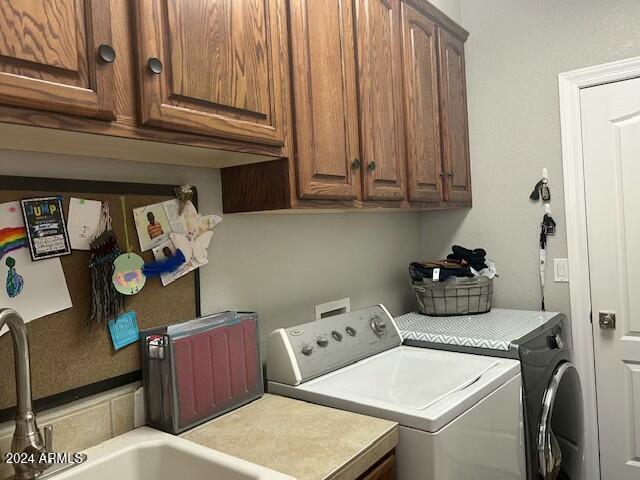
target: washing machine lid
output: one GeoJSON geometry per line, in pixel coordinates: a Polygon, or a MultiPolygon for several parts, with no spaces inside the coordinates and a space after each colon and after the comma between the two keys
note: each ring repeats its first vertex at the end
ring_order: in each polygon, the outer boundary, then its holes
{"type": "Polygon", "coordinates": [[[486,314],[439,317],[429,316],[414,312],[405,314],[394,319],[403,339],[426,344],[443,344],[486,349],[504,351],[508,351],[513,343],[539,328],[560,314],[555,312],[548,312],[502,309],[495,308],[486,314]]]}
{"type": "Polygon", "coordinates": [[[519,374],[519,361],[412,347],[400,346],[290,389],[289,393],[296,391],[299,398],[360,413],[386,418],[407,426],[429,432],[436,432],[498,388],[519,374]]]}

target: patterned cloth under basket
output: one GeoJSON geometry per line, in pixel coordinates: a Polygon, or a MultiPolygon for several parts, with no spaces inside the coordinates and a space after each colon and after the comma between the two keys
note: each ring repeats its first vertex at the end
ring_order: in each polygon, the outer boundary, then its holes
{"type": "Polygon", "coordinates": [[[485,313],[491,310],[493,287],[493,280],[484,276],[469,278],[451,278],[444,282],[425,280],[421,283],[416,282],[412,284],[418,303],[418,309],[422,314],[434,316],[453,316],[485,313]]]}

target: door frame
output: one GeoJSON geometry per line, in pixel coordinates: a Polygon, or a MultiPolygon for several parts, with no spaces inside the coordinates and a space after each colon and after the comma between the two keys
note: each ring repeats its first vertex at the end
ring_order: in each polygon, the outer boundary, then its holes
{"type": "Polygon", "coordinates": [[[592,323],[586,321],[578,322],[577,319],[588,319],[592,317],[591,306],[589,265],[587,233],[586,198],[584,183],[583,150],[582,143],[582,121],[580,103],[580,89],[640,77],[640,56],[623,60],[561,73],[558,77],[559,89],[564,192],[569,270],[569,281],[572,339],[574,347],[573,359],[582,381],[585,415],[585,437],[583,471],[584,480],[600,480],[600,456],[598,434],[597,403],[595,376],[595,361],[592,323]]]}

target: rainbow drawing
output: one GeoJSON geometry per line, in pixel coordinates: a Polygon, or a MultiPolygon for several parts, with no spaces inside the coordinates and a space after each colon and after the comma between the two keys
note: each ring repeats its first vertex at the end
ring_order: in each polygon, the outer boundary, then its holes
{"type": "Polygon", "coordinates": [[[27,242],[26,227],[10,227],[6,228],[0,229],[0,259],[4,257],[7,253],[20,248],[27,247],[27,242]]]}

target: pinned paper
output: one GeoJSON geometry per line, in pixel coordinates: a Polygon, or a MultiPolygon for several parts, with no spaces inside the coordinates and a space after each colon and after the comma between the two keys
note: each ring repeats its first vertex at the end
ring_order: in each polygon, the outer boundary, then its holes
{"type": "Polygon", "coordinates": [[[58,196],[25,199],[21,201],[24,220],[32,259],[39,260],[71,254],[71,249],[63,211],[62,198],[58,196]]]}
{"type": "Polygon", "coordinates": [[[173,231],[162,202],[150,205],[134,209],[133,214],[136,228],[140,244],[141,251],[147,251],[166,242],[169,238],[169,234],[173,231]]]}
{"type": "MultiPolygon", "coordinates": [[[[19,241],[26,236],[20,201],[0,204],[0,230],[7,233],[7,237],[0,237],[0,277],[4,286],[0,290],[0,305],[16,310],[26,322],[72,307],[72,304],[61,263],[59,258],[53,258],[36,261],[32,261],[26,241],[19,241]]],[[[8,330],[5,326],[0,332],[0,336],[8,330]]]]}
{"type": "Polygon", "coordinates": [[[71,246],[75,250],[90,250],[90,241],[97,236],[99,227],[101,212],[101,202],[99,201],[76,198],[70,198],[69,211],[67,225],[71,246]]]}
{"type": "Polygon", "coordinates": [[[113,344],[115,349],[118,350],[139,340],[139,329],[138,327],[136,313],[132,311],[130,311],[121,315],[116,319],[109,321],[108,325],[113,344]]]}

